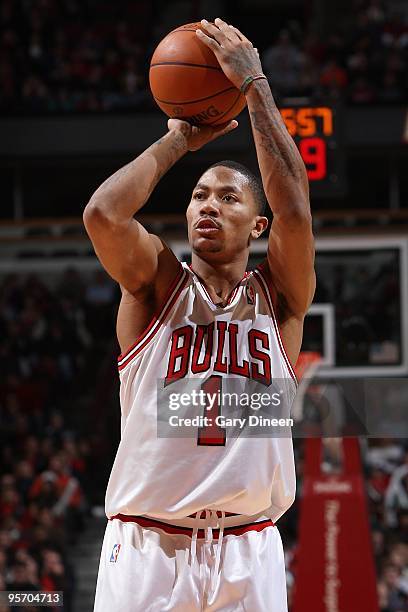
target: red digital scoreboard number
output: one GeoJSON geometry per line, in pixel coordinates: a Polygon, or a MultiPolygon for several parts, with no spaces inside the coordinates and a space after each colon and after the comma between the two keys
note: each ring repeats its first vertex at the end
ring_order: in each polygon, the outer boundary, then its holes
{"type": "Polygon", "coordinates": [[[299,140],[299,149],[303,160],[306,166],[309,180],[324,180],[327,176],[327,148],[325,140],[319,137],[315,137],[311,138],[307,138],[299,140]]]}
{"type": "Polygon", "coordinates": [[[313,106],[296,105],[282,107],[280,111],[289,133],[295,141],[305,164],[311,188],[313,195],[329,196],[344,193],[345,187],[343,150],[339,145],[338,122],[338,110],[327,106],[313,106]]]}

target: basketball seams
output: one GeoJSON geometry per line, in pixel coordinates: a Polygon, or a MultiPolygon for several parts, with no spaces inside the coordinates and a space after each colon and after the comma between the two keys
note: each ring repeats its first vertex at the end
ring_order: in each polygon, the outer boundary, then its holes
{"type": "MultiPolygon", "coordinates": [[[[202,54],[202,59],[207,62],[212,62],[208,64],[196,64],[193,62],[184,62],[180,61],[180,62],[174,60],[170,61],[158,62],[154,61],[157,50],[163,42],[167,40],[177,34],[181,34],[185,32],[196,32],[196,29],[180,29],[171,32],[164,38],[155,50],[153,54],[151,59],[150,68],[155,66],[166,65],[175,65],[179,64],[193,67],[195,66],[199,67],[203,67],[217,71],[222,72],[223,71],[219,64],[217,59],[214,54],[205,47],[202,54]]],[[[187,37],[189,40],[190,36],[187,37]]],[[[196,42],[199,43],[198,39],[196,42]]]]}
{"type": "MultiPolygon", "coordinates": [[[[196,32],[196,29],[190,28],[185,28],[181,27],[169,33],[169,35],[172,34],[180,32],[196,32]]],[[[198,26],[197,29],[199,29],[198,26]]]]}
{"type": "Polygon", "coordinates": [[[222,73],[223,72],[221,68],[216,66],[213,66],[205,64],[197,64],[190,62],[184,62],[171,61],[167,62],[158,62],[150,65],[150,69],[151,68],[162,66],[182,66],[200,68],[205,68],[210,70],[214,70],[222,73]]]}
{"type": "Polygon", "coordinates": [[[232,91],[237,88],[232,86],[226,89],[216,92],[215,93],[210,95],[203,98],[192,100],[186,102],[178,101],[170,101],[162,100],[156,97],[154,99],[158,102],[160,102],[164,104],[175,105],[183,105],[183,106],[191,104],[200,102],[211,99],[219,95],[232,91]]]}

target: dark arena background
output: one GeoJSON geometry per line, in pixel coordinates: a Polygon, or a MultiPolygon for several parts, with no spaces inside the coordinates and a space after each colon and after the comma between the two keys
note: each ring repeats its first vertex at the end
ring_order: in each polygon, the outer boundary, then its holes
{"type": "MultiPolygon", "coordinates": [[[[309,174],[316,241],[317,292],[307,320],[299,371],[302,378],[294,411],[294,438],[298,486],[296,502],[279,521],[285,552],[290,612],[406,612],[408,608],[408,116],[408,3],[403,0],[218,0],[206,1],[2,0],[0,7],[0,392],[0,591],[63,591],[66,612],[91,612],[104,527],[104,493],[120,435],[115,321],[120,291],[99,265],[81,219],[85,205],[102,181],[166,133],[166,118],[154,104],[147,84],[151,53],[162,37],[180,24],[219,16],[241,29],[258,49],[278,107],[303,156],[309,174]]],[[[180,160],[161,181],[137,219],[171,245],[179,259],[189,260],[184,213],[196,180],[208,165],[222,159],[232,159],[258,169],[246,109],[235,132],[180,160]]],[[[267,243],[254,244],[249,266],[258,262],[267,243]]],[[[10,607],[4,599],[0,611],[27,609],[10,607]]]]}

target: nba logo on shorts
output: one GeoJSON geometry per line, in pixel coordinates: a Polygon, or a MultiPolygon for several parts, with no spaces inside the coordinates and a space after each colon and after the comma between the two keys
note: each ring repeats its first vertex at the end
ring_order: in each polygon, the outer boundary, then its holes
{"type": "Polygon", "coordinates": [[[110,558],[110,562],[112,563],[116,563],[120,551],[121,545],[122,544],[115,544],[113,547],[112,552],[110,558]]]}
{"type": "Polygon", "coordinates": [[[251,285],[247,285],[246,289],[246,293],[247,299],[248,304],[254,305],[255,303],[255,296],[253,287],[251,285]]]}

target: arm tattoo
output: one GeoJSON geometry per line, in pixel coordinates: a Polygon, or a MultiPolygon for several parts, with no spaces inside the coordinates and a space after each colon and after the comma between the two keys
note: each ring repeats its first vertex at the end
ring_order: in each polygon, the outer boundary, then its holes
{"type": "Polygon", "coordinates": [[[117,183],[131,171],[132,166],[133,162],[132,161],[118,170],[111,176],[102,183],[98,190],[100,193],[111,187],[117,183]]]}
{"type": "MultiPolygon", "coordinates": [[[[172,141],[165,157],[163,160],[158,161],[157,169],[153,181],[153,186],[157,184],[157,183],[177,160],[180,159],[181,155],[184,153],[183,149],[185,145],[185,140],[184,136],[180,132],[174,136],[173,142],[172,141]]],[[[155,142],[153,146],[160,146],[164,140],[164,136],[155,142]]]]}
{"type": "Polygon", "coordinates": [[[284,178],[291,176],[298,182],[300,179],[300,173],[299,164],[292,147],[292,143],[289,143],[280,122],[275,120],[272,113],[263,110],[249,112],[254,130],[260,134],[260,145],[265,151],[275,159],[279,175],[284,178]]]}

